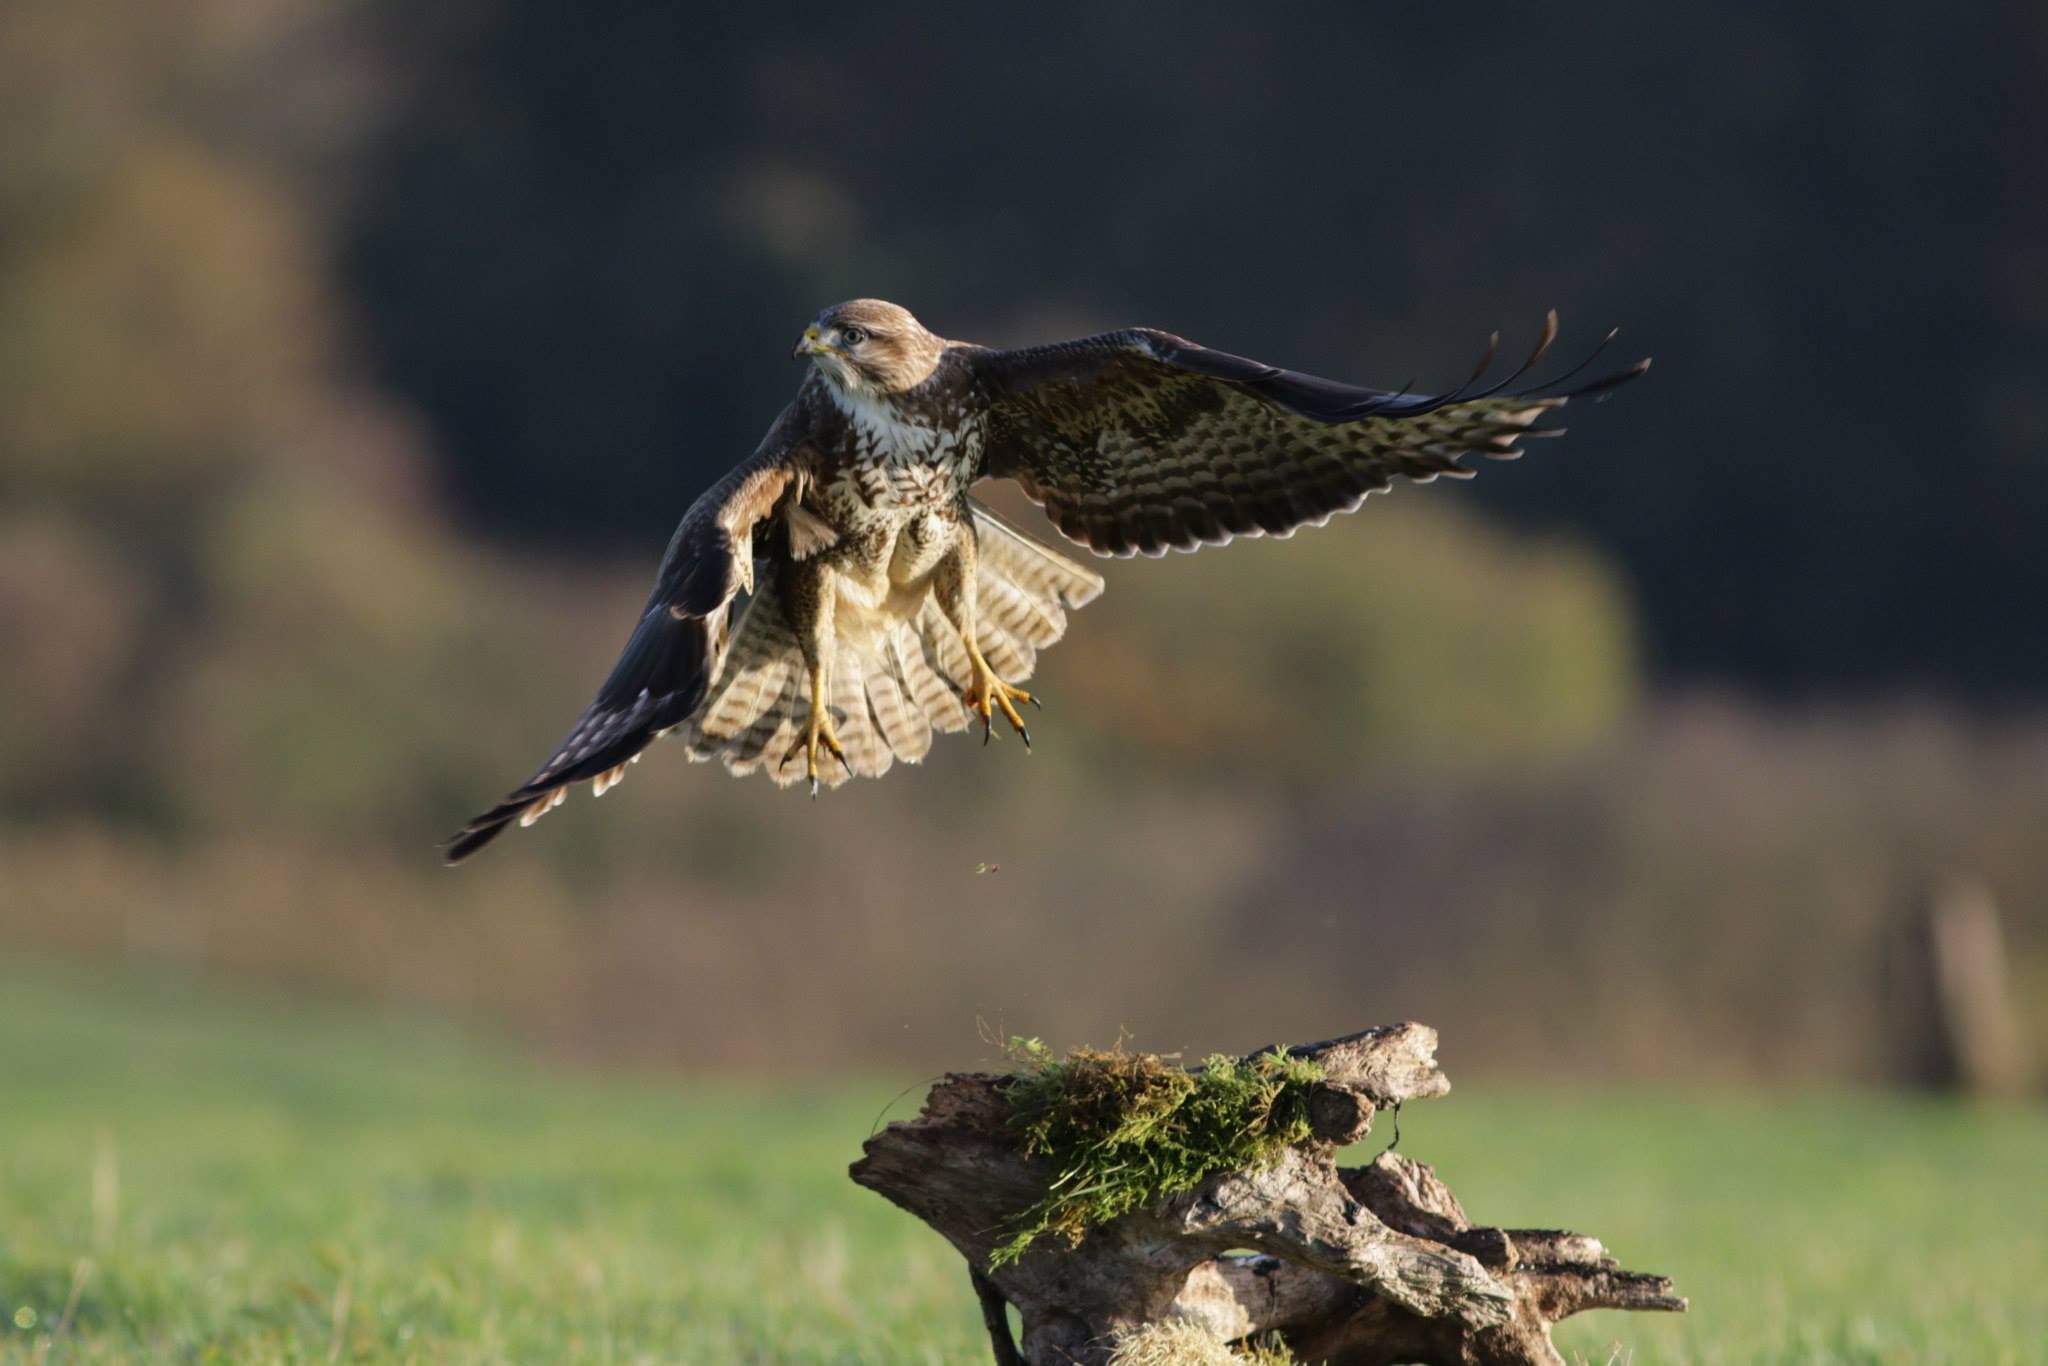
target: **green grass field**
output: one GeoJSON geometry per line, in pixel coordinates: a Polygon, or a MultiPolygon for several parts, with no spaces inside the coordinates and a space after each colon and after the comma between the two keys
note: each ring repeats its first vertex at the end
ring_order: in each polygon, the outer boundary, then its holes
{"type": "MultiPolygon", "coordinates": [[[[973,1362],[987,1358],[961,1264],[933,1234],[847,1180],[844,1168],[901,1082],[758,1090],[732,1084],[565,1077],[416,1020],[240,1003],[170,986],[13,974],[0,986],[0,1360],[32,1362],[973,1362]]],[[[1471,1086],[1405,1113],[1403,1150],[1437,1165],[1479,1219],[1510,1224],[1564,1223],[1602,1236],[1630,1267],[1671,1273],[1695,1306],[1687,1317],[1590,1315],[1565,1326],[1560,1344],[1590,1362],[2013,1362],[2048,1361],[2048,1113],[1861,1097],[1744,1099],[1606,1094],[1564,1099],[1471,1086]]]]}

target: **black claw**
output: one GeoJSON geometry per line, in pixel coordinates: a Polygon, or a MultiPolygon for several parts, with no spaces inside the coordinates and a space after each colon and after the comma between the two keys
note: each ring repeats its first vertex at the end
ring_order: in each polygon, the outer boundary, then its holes
{"type": "Polygon", "coordinates": [[[842,751],[835,750],[834,753],[840,762],[848,777],[855,776],[848,760],[842,751]]]}
{"type": "Polygon", "coordinates": [[[1018,732],[1028,752],[1031,748],[1031,737],[1027,728],[1019,724],[1018,732]]]}
{"type": "Polygon", "coordinates": [[[815,801],[819,792],[819,780],[814,773],[809,780],[810,798],[815,801]]]}
{"type": "Polygon", "coordinates": [[[992,716],[984,718],[984,747],[987,746],[992,738],[993,731],[992,722],[992,716]]]}
{"type": "Polygon", "coordinates": [[[1035,694],[1029,696],[1027,699],[1034,710],[1043,710],[1039,699],[1035,694]]]}

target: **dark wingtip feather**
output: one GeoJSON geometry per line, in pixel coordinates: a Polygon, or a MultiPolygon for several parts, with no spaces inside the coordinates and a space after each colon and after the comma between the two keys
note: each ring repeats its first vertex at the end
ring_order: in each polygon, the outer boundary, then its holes
{"type": "MultiPolygon", "coordinates": [[[[1554,308],[1547,311],[1543,330],[1527,359],[1500,380],[1482,389],[1472,388],[1479,375],[1456,389],[1429,399],[1404,411],[1402,416],[1417,416],[1447,408],[1455,404],[1490,398],[1503,392],[1530,372],[1550,350],[1559,332],[1559,314],[1554,308]]],[[[1490,362],[1493,347],[1490,343],[1487,355],[1490,362]]],[[[1493,336],[1497,344],[1498,332],[1493,336]]]]}
{"type": "MultiPolygon", "coordinates": [[[[1649,368],[1650,360],[1646,358],[1629,367],[1575,387],[1566,387],[1574,379],[1589,368],[1619,335],[1619,327],[1611,329],[1588,354],[1564,373],[1516,391],[1517,396],[1565,398],[1589,397],[1597,400],[1613,389],[1637,377],[1649,368]]],[[[1555,334],[1556,313],[1554,309],[1549,316],[1550,326],[1545,341],[1531,359],[1530,366],[1542,354],[1555,334]]],[[[1525,364],[1524,373],[1531,367],[1525,364]]]]}
{"type": "Polygon", "coordinates": [[[1501,332],[1497,329],[1490,333],[1488,342],[1479,360],[1468,379],[1460,388],[1467,388],[1477,383],[1491,367],[1498,348],[1501,337],[1501,332]]]}
{"type": "Polygon", "coordinates": [[[1555,341],[1560,332],[1560,318],[1558,310],[1553,307],[1546,311],[1544,331],[1529,359],[1523,368],[1526,370],[1534,365],[1548,350],[1555,341]]]}
{"type": "Polygon", "coordinates": [[[1584,398],[1594,402],[1603,401],[1612,391],[1644,374],[1651,368],[1652,358],[1646,357],[1632,365],[1598,379],[1589,382],[1571,391],[1567,397],[1584,398]]]}
{"type": "Polygon", "coordinates": [[[507,803],[474,820],[442,844],[444,866],[454,867],[491,842],[518,817],[526,804],[515,805],[507,803]]]}
{"type": "Polygon", "coordinates": [[[537,778],[513,791],[501,802],[472,820],[440,845],[445,865],[454,867],[490,843],[507,828],[518,822],[537,806],[543,815],[549,805],[569,783],[537,778]]]}
{"type": "Polygon", "coordinates": [[[724,624],[722,608],[714,621],[675,613],[658,604],[646,612],[609,677],[552,758],[534,776],[485,813],[477,817],[446,843],[445,861],[453,866],[483,847],[537,803],[547,801],[562,788],[598,777],[630,760],[697,707],[707,690],[724,624]]]}

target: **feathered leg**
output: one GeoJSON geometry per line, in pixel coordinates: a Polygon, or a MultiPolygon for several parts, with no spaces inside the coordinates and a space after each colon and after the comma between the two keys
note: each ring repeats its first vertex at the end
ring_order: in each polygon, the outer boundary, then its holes
{"type": "Polygon", "coordinates": [[[831,571],[821,558],[791,566],[785,597],[785,616],[798,638],[808,679],[809,715],[803,734],[791,745],[780,763],[785,766],[801,752],[806,756],[806,773],[813,798],[819,787],[818,761],[821,748],[829,752],[851,773],[851,767],[833,729],[828,705],[830,668],[836,649],[834,618],[836,593],[831,571]]]}
{"type": "Polygon", "coordinates": [[[1029,692],[1012,686],[998,677],[981,651],[976,634],[977,611],[976,588],[978,568],[978,547],[972,525],[964,517],[959,534],[934,573],[934,595],[938,605],[961,635],[969,661],[971,676],[963,691],[968,707],[983,720],[985,745],[993,733],[993,716],[998,709],[1030,749],[1030,735],[1017,708],[1019,704],[1039,705],[1029,692]]]}

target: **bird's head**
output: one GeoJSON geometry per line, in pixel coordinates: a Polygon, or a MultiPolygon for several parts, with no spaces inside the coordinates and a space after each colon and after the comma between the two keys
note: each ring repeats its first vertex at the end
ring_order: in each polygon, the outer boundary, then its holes
{"type": "Polygon", "coordinates": [[[945,341],[926,330],[910,312],[894,304],[874,299],[857,299],[825,309],[807,329],[793,351],[797,358],[811,358],[828,381],[849,394],[893,394],[913,388],[932,374],[946,346],[945,341]]]}

